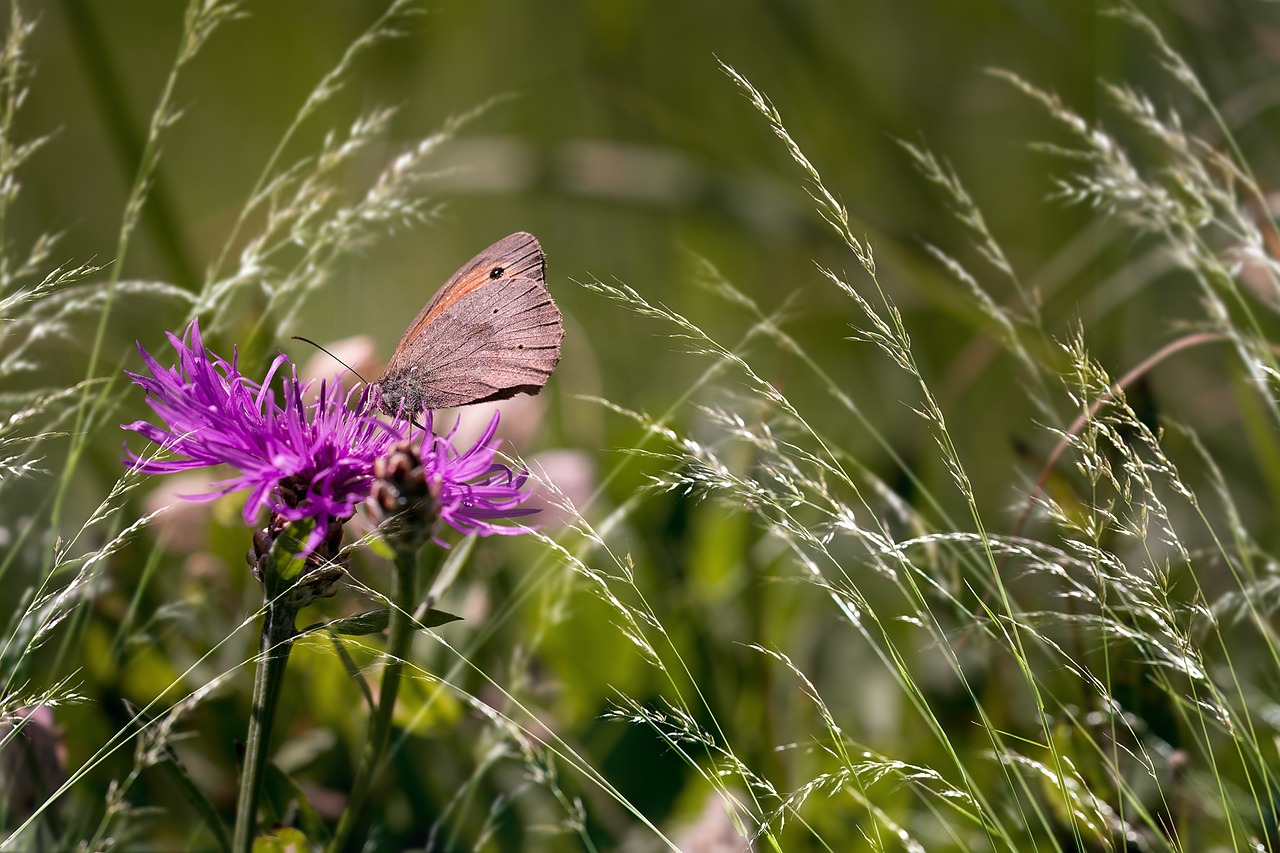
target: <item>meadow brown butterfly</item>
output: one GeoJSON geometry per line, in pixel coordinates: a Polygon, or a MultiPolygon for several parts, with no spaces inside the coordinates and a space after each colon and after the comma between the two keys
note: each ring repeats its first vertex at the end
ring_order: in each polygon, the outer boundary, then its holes
{"type": "Polygon", "coordinates": [[[537,394],[559,361],[563,327],[561,315],[545,284],[545,255],[534,236],[520,231],[500,240],[474,257],[451,277],[412,321],[393,353],[381,381],[382,408],[389,413],[411,416],[426,408],[433,410],[506,399],[520,392],[537,394]]]}

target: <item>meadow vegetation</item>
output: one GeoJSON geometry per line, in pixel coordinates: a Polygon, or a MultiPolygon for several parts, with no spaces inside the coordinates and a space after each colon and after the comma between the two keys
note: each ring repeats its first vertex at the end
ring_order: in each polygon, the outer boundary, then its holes
{"type": "MultiPolygon", "coordinates": [[[[836,146],[817,154],[743,62],[707,60],[715,109],[739,108],[775,151],[768,198],[803,199],[803,247],[770,272],[776,291],[741,286],[713,252],[685,256],[679,289],[562,266],[549,244],[552,288],[569,318],[563,366],[541,397],[504,406],[504,451],[538,480],[543,522],[534,535],[475,539],[447,530],[425,565],[424,599],[463,619],[421,630],[393,661],[381,633],[325,631],[324,624],[400,601],[392,592],[386,543],[363,511],[347,527],[338,592],[304,609],[277,710],[263,795],[263,825],[277,827],[276,844],[329,844],[357,771],[379,682],[390,661],[403,673],[385,757],[344,847],[373,850],[1273,850],[1280,847],[1280,659],[1275,509],[1280,490],[1280,267],[1273,201],[1212,89],[1141,11],[1121,3],[1097,15],[1141,50],[1152,92],[1124,79],[1097,80],[1098,105],[1077,106],[1023,69],[990,69],[987,79],[1043,117],[1042,135],[1024,140],[1052,185],[1045,212],[1048,254],[1006,248],[965,175],[950,163],[947,139],[895,138],[894,153],[935,201],[932,232],[903,249],[850,212],[849,190],[826,178],[836,146]],[[680,363],[641,401],[609,367],[660,349],[650,369],[680,363]]],[[[264,600],[242,556],[252,545],[241,494],[193,504],[200,481],[142,475],[121,451],[156,452],[118,427],[149,415],[125,371],[141,370],[134,338],[163,363],[163,336],[198,318],[208,343],[258,376],[321,301],[350,283],[350,268],[402,234],[436,228],[449,183],[442,162],[509,102],[498,97],[403,140],[395,110],[378,104],[322,129],[362,63],[386,54],[419,22],[414,3],[391,2],[312,85],[200,263],[154,281],[134,274],[137,241],[159,258],[181,217],[156,197],[175,127],[203,120],[182,86],[225,27],[252,27],[252,4],[193,0],[141,140],[113,248],[68,258],[56,222],[33,230],[23,174],[55,146],[20,120],[43,70],[28,54],[41,18],[26,4],[10,3],[0,59],[0,575],[5,591],[0,653],[0,849],[229,849],[264,600]]],[[[482,429],[488,415],[463,411],[463,429],[482,429]]]]}

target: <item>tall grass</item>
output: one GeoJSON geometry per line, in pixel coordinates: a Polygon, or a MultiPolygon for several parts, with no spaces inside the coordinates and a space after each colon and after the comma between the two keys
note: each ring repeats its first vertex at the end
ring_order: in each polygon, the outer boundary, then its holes
{"type": "MultiPolygon", "coordinates": [[[[754,369],[747,350],[719,345],[687,318],[627,287],[596,282],[589,287],[660,323],[742,388],[725,402],[698,406],[696,434],[671,428],[669,420],[626,411],[662,448],[640,451],[660,460],[652,485],[661,491],[718,498],[759,525],[775,578],[809,583],[826,597],[833,631],[864,651],[863,670],[821,680],[767,633],[743,641],[793,685],[794,701],[806,706],[783,736],[790,759],[784,765],[745,759],[735,744],[745,734],[706,720],[707,698],[681,679],[685,665],[654,613],[623,601],[622,588],[644,600],[629,571],[585,573],[618,610],[623,630],[672,681],[661,705],[621,699],[616,715],[646,727],[695,768],[758,847],[845,849],[852,843],[872,849],[1274,849],[1276,845],[1274,676],[1278,662],[1273,619],[1274,568],[1235,503],[1235,488],[1201,440],[1184,425],[1145,421],[1126,400],[1129,389],[1177,353],[1230,345],[1242,410],[1264,413],[1264,455],[1274,446],[1276,352],[1262,317],[1277,269],[1266,249],[1266,196],[1228,141],[1226,151],[1186,131],[1187,120],[1125,84],[1102,84],[1123,134],[1083,118],[1054,96],[1012,72],[996,74],[1040,103],[1064,130],[1064,140],[1038,146],[1067,164],[1055,202],[1086,206],[1109,224],[1156,243],[1199,290],[1202,315],[1118,382],[1091,354],[1086,327],[1055,338],[1040,307],[955,173],[930,151],[908,142],[902,146],[971,238],[976,270],[932,245],[926,248],[986,316],[990,336],[1022,372],[1019,389],[1033,402],[1052,450],[1035,481],[1023,484],[1020,510],[980,503],[970,475],[984,460],[966,458],[948,423],[983,413],[944,411],[899,309],[880,283],[873,250],[769,100],[735,69],[724,69],[783,144],[823,219],[861,269],[856,277],[819,269],[852,308],[851,339],[872,345],[915,386],[910,405],[926,427],[960,506],[926,487],[899,457],[896,475],[914,484],[913,502],[842,450],[842,437],[819,430],[834,405],[852,430],[865,430],[893,456],[893,446],[858,393],[824,370],[778,323],[710,270],[715,289],[756,318],[749,339],[795,356],[830,393],[826,404],[798,403],[754,369]],[[898,713],[891,750],[868,741],[825,694],[841,694],[839,678],[870,682],[898,713]],[[1136,132],[1146,149],[1140,157],[1120,140],[1136,132]]],[[[1202,85],[1145,18],[1124,10],[1117,16],[1143,32],[1171,80],[1231,140],[1202,85]]]]}
{"type": "Polygon", "coordinates": [[[114,683],[139,663],[136,650],[191,616],[172,598],[176,587],[156,572],[167,556],[152,543],[138,542],[138,533],[174,507],[143,511],[138,476],[119,463],[120,424],[136,402],[122,370],[136,364],[113,327],[121,314],[154,312],[174,321],[199,316],[213,335],[238,328],[241,364],[259,360],[293,322],[304,299],[333,278],[338,262],[379,235],[425,221],[432,211],[424,190],[432,155],[470,116],[450,120],[440,131],[406,147],[353,188],[345,171],[385,139],[395,110],[377,107],[325,135],[319,150],[297,153],[294,138],[343,87],[356,59],[398,36],[414,10],[410,2],[393,2],[316,86],[289,124],[198,290],[125,278],[169,133],[183,117],[178,104],[183,75],[219,29],[242,13],[237,2],[193,0],[187,6],[174,62],[149,121],[137,170],[121,215],[118,240],[110,263],[72,262],[56,267],[50,262],[60,235],[45,232],[29,246],[14,246],[1,226],[19,197],[21,167],[48,139],[16,139],[16,119],[35,73],[25,54],[36,24],[20,3],[12,3],[0,66],[0,282],[5,324],[0,371],[5,383],[0,494],[7,508],[0,573],[8,587],[23,592],[7,599],[0,714],[7,721],[0,744],[12,756],[5,790],[41,790],[39,803],[6,804],[4,847],[109,846],[148,838],[148,808],[133,790],[151,767],[167,768],[212,828],[218,818],[172,747],[189,715],[218,695],[227,680],[255,661],[243,656],[243,630],[262,616],[257,604],[219,628],[210,645],[168,648],[145,704],[127,704],[103,718],[125,716],[124,726],[102,738],[69,774],[41,775],[34,763],[24,764],[26,709],[88,704],[77,688],[87,673],[114,683]],[[127,771],[110,782],[103,808],[65,809],[76,787],[110,767],[127,771]],[[105,606],[114,611],[114,635],[103,637],[94,611],[105,606]],[[82,353],[68,386],[62,350],[82,353]],[[118,577],[109,567],[124,556],[136,568],[118,577]],[[110,658],[86,661],[87,650],[100,642],[110,658]]]}
{"type": "MultiPolygon", "coordinates": [[[[1237,478],[1193,427],[1142,413],[1129,397],[1151,372],[1178,359],[1205,359],[1242,414],[1237,445],[1256,455],[1256,476],[1275,482],[1278,359],[1270,337],[1278,268],[1268,251],[1267,200],[1197,77],[1143,17],[1122,12],[1169,74],[1172,88],[1227,142],[1214,145],[1187,129],[1193,122],[1123,83],[1104,85],[1114,120],[1094,123],[1018,73],[995,72],[1059,123],[1061,137],[1040,147],[1061,178],[1055,203],[1081,206],[1137,246],[1153,247],[1196,289],[1200,312],[1130,371],[1094,356],[1087,325],[1054,322],[1034,271],[1021,272],[954,169],[925,146],[903,142],[902,151],[939,195],[970,250],[925,249],[971,303],[1035,412],[1024,424],[983,424],[984,410],[949,407],[866,237],[769,99],[734,67],[722,69],[791,159],[817,214],[854,265],[816,271],[849,311],[849,348],[891,364],[931,444],[911,457],[885,428],[884,402],[851,385],[787,330],[802,301],[764,308],[701,259],[695,277],[747,322],[741,339],[728,345],[635,285],[590,281],[586,289],[655,323],[707,367],[656,415],[601,398],[600,407],[636,429],[592,506],[567,506],[571,526],[487,558],[459,545],[441,570],[430,600],[452,594],[474,628],[441,630],[414,646],[386,780],[363,827],[371,849],[631,849],[1190,850],[1277,848],[1276,560],[1265,551],[1267,514],[1239,505],[1237,478]],[[993,504],[975,484],[986,465],[957,436],[959,423],[1036,435],[1036,466],[993,504]],[[763,366],[782,353],[823,395],[790,394],[763,366]],[[646,484],[601,512],[612,482],[646,484]],[[681,548],[678,569],[662,574],[663,550],[681,548]]],[[[382,234],[427,220],[431,158],[471,115],[407,146],[353,189],[347,171],[387,136],[393,111],[375,107],[298,154],[300,132],[345,83],[355,60],[396,35],[413,8],[394,1],[299,107],[196,291],[128,278],[129,259],[171,127],[179,120],[183,75],[239,4],[192,0],[171,74],[154,110],[111,260],[54,262],[57,234],[15,247],[3,227],[18,196],[22,167],[44,142],[14,137],[33,72],[24,53],[35,24],[13,3],[0,59],[0,378],[0,500],[6,508],[0,576],[12,591],[0,659],[5,791],[30,781],[35,799],[0,798],[0,848],[224,847],[261,598],[244,571],[222,561],[248,543],[224,506],[195,523],[210,539],[185,565],[145,532],[181,509],[146,505],[140,477],[119,467],[115,429],[136,403],[122,379],[116,327],[122,315],[150,310],[239,345],[242,362],[263,358],[292,327],[303,300],[330,284],[338,263],[382,234]],[[69,767],[37,770],[26,710],[53,707],[72,752],[69,767]],[[70,374],[56,354],[74,341],[88,341],[70,374]]],[[[321,841],[345,792],[382,644],[314,632],[296,651],[268,803],[274,817],[321,841]]],[[[352,597],[386,601],[376,578],[353,573],[331,617],[352,597]]],[[[351,552],[367,554],[375,537],[352,537],[351,552]]]]}

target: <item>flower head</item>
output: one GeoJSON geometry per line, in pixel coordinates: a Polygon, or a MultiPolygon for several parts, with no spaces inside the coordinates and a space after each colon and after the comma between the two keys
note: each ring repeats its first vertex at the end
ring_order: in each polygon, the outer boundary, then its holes
{"type": "Polygon", "coordinates": [[[474,446],[461,453],[451,443],[457,427],[447,436],[433,435],[429,411],[420,448],[409,447],[406,422],[386,423],[378,418],[379,397],[376,386],[346,396],[338,384],[322,383],[315,402],[304,402],[311,385],[298,382],[295,368],[284,354],[277,356],[261,383],[240,374],[235,354],[229,363],[206,349],[194,320],[181,338],[169,334],[179,365],[168,369],[138,346],[149,375],[129,373],[164,427],[143,420],[125,425],[175,455],[165,459],[139,456],[126,449],[126,459],[143,473],[163,474],[227,463],[238,473],[212,484],[210,492],[182,497],[205,501],[242,489],[251,490],[243,514],[249,524],[263,507],[288,522],[314,521],[303,552],[310,553],[374,491],[376,481],[381,491],[376,502],[388,516],[415,500],[430,498],[426,528],[433,537],[437,519],[469,536],[526,532],[528,528],[494,523],[538,511],[520,508],[529,472],[516,473],[494,460],[498,414],[474,446]],[[284,374],[281,404],[271,386],[278,374],[284,374]],[[409,475],[396,481],[390,471],[409,475]]]}
{"type": "Polygon", "coordinates": [[[310,404],[303,401],[309,386],[300,384],[286,355],[277,355],[261,384],[240,374],[235,354],[230,363],[205,349],[196,321],[191,323],[181,340],[170,333],[169,339],[178,356],[178,366],[166,369],[139,345],[149,375],[129,373],[134,382],[147,392],[147,401],[164,426],[141,421],[125,425],[179,457],[167,459],[145,458],[126,450],[127,459],[145,474],[169,473],[225,463],[238,470],[238,474],[212,484],[212,491],[183,497],[206,501],[242,489],[251,490],[243,514],[249,524],[264,506],[289,521],[312,520],[316,523],[305,546],[308,553],[320,543],[331,520],[349,518],[368,495],[373,483],[372,462],[403,436],[400,429],[376,418],[376,395],[367,388],[349,409],[340,385],[322,382],[318,398],[310,404]],[[270,384],[286,368],[281,405],[270,384]]]}
{"type": "Polygon", "coordinates": [[[508,535],[528,532],[528,527],[497,524],[501,520],[533,514],[540,510],[520,507],[529,494],[523,490],[529,476],[527,470],[516,473],[494,459],[500,441],[496,438],[499,414],[495,411],[489,425],[470,449],[460,453],[452,443],[458,429],[457,422],[446,437],[433,434],[431,415],[427,412],[424,437],[420,446],[414,447],[409,441],[398,444],[375,468],[377,479],[371,502],[374,514],[382,520],[401,515],[401,535],[425,534],[443,544],[434,534],[440,521],[467,535],[508,535]]]}

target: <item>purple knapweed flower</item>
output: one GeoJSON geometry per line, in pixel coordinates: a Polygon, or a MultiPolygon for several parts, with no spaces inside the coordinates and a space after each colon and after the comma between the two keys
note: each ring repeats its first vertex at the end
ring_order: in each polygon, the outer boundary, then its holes
{"type": "MultiPolygon", "coordinates": [[[[319,396],[311,403],[303,402],[311,385],[298,382],[295,368],[284,353],[275,358],[261,383],[240,374],[235,353],[230,363],[205,349],[196,320],[191,323],[181,339],[167,335],[178,356],[178,367],[166,368],[138,345],[149,375],[128,374],[147,394],[147,401],[164,427],[141,420],[125,425],[179,458],[146,458],[126,450],[126,459],[143,473],[163,474],[222,464],[235,468],[239,473],[211,484],[210,492],[182,497],[207,501],[241,489],[251,490],[243,514],[250,525],[263,507],[289,521],[315,521],[302,553],[310,553],[321,543],[331,522],[349,519],[374,488],[375,463],[406,439],[407,421],[384,422],[377,417],[379,402],[376,386],[368,387],[359,395],[347,394],[336,383],[321,383],[319,396]],[[283,374],[282,406],[270,385],[283,374]]],[[[422,444],[422,472],[438,505],[434,515],[464,534],[524,533],[526,527],[506,527],[493,522],[534,512],[517,507],[527,496],[520,491],[528,476],[494,462],[496,415],[481,439],[463,454],[454,449],[448,437],[431,435],[429,412],[422,444]]]]}
{"type": "Polygon", "coordinates": [[[371,490],[373,461],[402,436],[400,430],[375,418],[376,401],[368,388],[359,396],[353,409],[347,408],[340,385],[322,382],[319,397],[312,403],[303,402],[308,387],[300,384],[286,355],[277,355],[261,384],[240,374],[235,354],[230,363],[205,349],[196,320],[191,322],[182,339],[167,335],[178,356],[178,367],[165,368],[139,344],[145,366],[151,375],[128,374],[147,394],[147,401],[164,426],[142,421],[124,425],[181,458],[164,459],[144,458],[126,450],[128,460],[145,474],[164,474],[221,464],[236,468],[238,474],[213,483],[209,492],[183,497],[207,501],[244,488],[251,491],[244,508],[245,522],[251,524],[264,506],[290,521],[315,520],[304,550],[308,553],[318,545],[331,520],[349,518],[371,490]],[[270,386],[286,366],[282,406],[270,386]]]}
{"type": "Polygon", "coordinates": [[[500,414],[495,410],[489,425],[471,448],[460,454],[451,443],[462,421],[457,421],[446,436],[433,435],[430,412],[425,424],[430,440],[424,439],[420,452],[427,485],[435,499],[439,518],[459,532],[469,535],[509,535],[529,532],[529,527],[500,525],[494,521],[538,513],[538,509],[518,507],[529,496],[523,489],[529,477],[528,471],[514,472],[506,466],[493,460],[500,441],[496,436],[500,414]]]}

